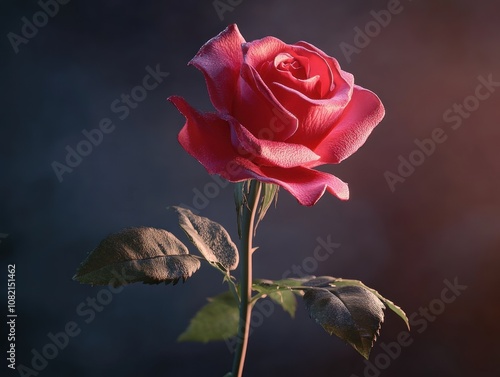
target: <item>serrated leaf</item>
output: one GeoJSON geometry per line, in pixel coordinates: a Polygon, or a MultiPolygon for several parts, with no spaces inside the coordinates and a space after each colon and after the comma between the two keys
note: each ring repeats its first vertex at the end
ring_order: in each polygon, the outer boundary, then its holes
{"type": "Polygon", "coordinates": [[[130,283],[141,282],[149,284],[168,283],[172,282],[176,284],[179,279],[185,280],[200,268],[200,261],[189,253],[185,245],[172,234],[166,230],[143,227],[126,229],[120,232],[111,235],[106,238],[87,256],[78,269],[73,279],[83,283],[98,285],[106,285],[110,284],[116,287],[130,283]]]}
{"type": "Polygon", "coordinates": [[[221,266],[227,270],[234,270],[238,266],[239,258],[238,250],[228,233],[221,225],[205,217],[197,216],[187,209],[179,207],[173,207],[179,215],[179,224],[190,240],[196,247],[207,261],[221,266]]]}
{"type": "Polygon", "coordinates": [[[178,341],[192,341],[205,343],[210,341],[225,340],[237,335],[239,315],[239,311],[238,304],[234,296],[231,292],[226,292],[212,298],[208,299],[209,303],[202,307],[191,321],[186,331],[179,336],[178,341]]]}
{"type": "Polygon", "coordinates": [[[346,341],[350,344],[363,356],[368,359],[370,351],[377,336],[384,317],[383,311],[384,305],[375,295],[365,288],[357,286],[346,286],[337,288],[315,288],[306,290],[303,297],[308,311],[311,317],[325,329],[330,335],[333,334],[346,341]]]}
{"type": "Polygon", "coordinates": [[[375,295],[390,309],[400,317],[404,321],[407,326],[408,330],[410,330],[409,320],[406,314],[402,309],[402,308],[395,304],[390,300],[381,295],[378,291],[367,286],[358,280],[344,279],[339,278],[335,279],[332,284],[338,287],[343,286],[359,286],[367,289],[375,295]]]}

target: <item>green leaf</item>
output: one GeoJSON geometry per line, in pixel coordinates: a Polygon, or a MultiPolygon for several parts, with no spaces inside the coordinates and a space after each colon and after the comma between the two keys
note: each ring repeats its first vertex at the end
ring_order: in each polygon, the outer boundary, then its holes
{"type": "Polygon", "coordinates": [[[278,196],[279,186],[274,184],[266,183],[262,183],[262,192],[261,197],[258,208],[258,216],[255,225],[255,233],[261,220],[262,221],[274,200],[276,206],[278,196]]]}
{"type": "Polygon", "coordinates": [[[192,341],[205,343],[210,341],[225,340],[237,335],[239,312],[238,304],[234,296],[231,292],[226,292],[207,300],[210,302],[204,306],[195,316],[191,321],[186,331],[179,336],[178,341],[192,341]]]}
{"type": "Polygon", "coordinates": [[[321,276],[319,277],[313,277],[312,279],[308,279],[307,281],[303,283],[304,286],[315,287],[325,287],[323,288],[331,287],[334,282],[338,280],[338,279],[328,276],[321,276]]]}
{"type": "Polygon", "coordinates": [[[189,253],[185,245],[172,234],[164,230],[144,227],[126,229],[120,232],[111,235],[106,238],[87,256],[78,269],[73,279],[83,283],[98,285],[106,285],[110,284],[116,287],[130,283],[139,282],[150,284],[157,284],[163,282],[176,284],[181,277],[184,281],[200,268],[200,261],[189,253]]]}
{"type": "MultiPolygon", "coordinates": [[[[261,182],[262,190],[257,210],[257,215],[254,230],[254,236],[260,222],[262,221],[274,200],[276,206],[278,196],[279,186],[273,184],[261,182]]],[[[243,213],[245,206],[248,206],[248,202],[247,197],[250,191],[250,187],[252,180],[247,180],[242,182],[236,183],[234,191],[234,197],[237,215],[238,229],[238,234],[240,238],[242,233],[241,228],[241,224],[243,213]]]]}
{"type": "Polygon", "coordinates": [[[237,182],[234,187],[234,198],[237,217],[237,221],[238,235],[241,240],[242,235],[242,231],[241,224],[244,206],[248,205],[247,204],[247,196],[249,192],[250,180],[245,180],[247,181],[237,182]]]}
{"type": "Polygon", "coordinates": [[[172,207],[179,214],[179,224],[190,240],[196,247],[207,261],[222,267],[226,270],[234,270],[238,266],[239,258],[238,249],[231,239],[227,231],[219,224],[205,217],[195,215],[190,210],[179,207],[172,207]]]}
{"type": "Polygon", "coordinates": [[[273,282],[275,284],[281,287],[287,287],[292,288],[299,287],[303,285],[307,282],[310,281],[310,278],[289,278],[287,279],[277,280],[273,282]]]}
{"type": "Polygon", "coordinates": [[[295,295],[292,291],[286,291],[280,290],[275,292],[269,293],[269,296],[273,301],[282,306],[283,309],[293,318],[294,318],[297,306],[297,301],[295,295]]]}
{"type": "Polygon", "coordinates": [[[405,312],[398,306],[375,290],[367,286],[358,280],[345,279],[337,278],[332,283],[333,285],[338,287],[345,286],[359,286],[367,289],[379,298],[384,304],[401,318],[402,318],[407,326],[408,330],[410,330],[409,320],[405,312]]]}
{"type": "Polygon", "coordinates": [[[383,309],[385,308],[382,302],[372,293],[368,289],[357,286],[345,286],[341,287],[332,287],[328,289],[315,287],[307,290],[303,297],[308,311],[311,317],[325,329],[330,335],[334,334],[350,344],[363,356],[368,359],[370,352],[384,318],[383,309]]]}
{"type": "Polygon", "coordinates": [[[254,280],[254,283],[252,287],[253,290],[259,292],[258,298],[268,296],[273,301],[281,306],[294,319],[297,305],[297,301],[295,297],[295,293],[291,291],[290,287],[286,285],[279,284],[270,280],[254,280]]]}

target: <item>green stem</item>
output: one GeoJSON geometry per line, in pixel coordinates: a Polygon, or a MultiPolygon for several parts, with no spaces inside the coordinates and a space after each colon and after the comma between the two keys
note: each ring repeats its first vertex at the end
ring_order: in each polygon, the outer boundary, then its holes
{"type": "Polygon", "coordinates": [[[252,293],[252,259],[253,247],[252,242],[254,231],[255,216],[257,211],[262,186],[259,181],[252,181],[250,184],[250,191],[248,197],[248,207],[244,205],[242,219],[241,256],[240,260],[241,276],[241,294],[237,343],[235,353],[232,372],[232,377],[241,377],[243,372],[244,365],[248,342],[252,307],[251,303],[252,293]]]}

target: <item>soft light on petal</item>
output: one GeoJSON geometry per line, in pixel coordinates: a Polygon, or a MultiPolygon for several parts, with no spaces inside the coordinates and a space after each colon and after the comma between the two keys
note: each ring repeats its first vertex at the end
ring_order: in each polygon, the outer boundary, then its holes
{"type": "Polygon", "coordinates": [[[327,191],[331,194],[342,200],[347,200],[349,197],[348,185],[338,178],[330,174],[303,167],[299,167],[287,169],[266,167],[262,167],[257,171],[253,171],[254,177],[262,181],[279,185],[291,193],[298,201],[301,205],[310,206],[314,205],[323,195],[327,191]]]}
{"type": "Polygon", "coordinates": [[[320,158],[320,157],[304,145],[261,139],[257,138],[247,130],[233,118],[229,120],[231,124],[232,136],[232,143],[235,148],[247,158],[251,160],[258,165],[269,166],[283,167],[287,168],[312,164],[320,158]]]}
{"type": "Polygon", "coordinates": [[[319,163],[323,164],[340,162],[354,153],[363,145],[372,131],[382,119],[385,114],[385,110],[381,101],[374,93],[355,85],[351,101],[329,134],[325,137],[314,151],[322,157],[319,163]]]}
{"type": "Polygon", "coordinates": [[[232,106],[235,91],[237,91],[237,84],[241,65],[243,61],[242,46],[245,41],[235,24],[229,26],[221,33],[207,42],[189,63],[199,69],[204,74],[208,89],[211,101],[216,109],[221,112],[229,112],[232,106]]]}
{"type": "Polygon", "coordinates": [[[176,96],[172,96],[168,98],[186,118],[186,122],[178,136],[179,142],[186,151],[195,158],[212,174],[225,170],[228,161],[236,157],[236,152],[231,144],[231,138],[229,124],[214,113],[200,113],[189,105],[183,98],[176,96]]]}

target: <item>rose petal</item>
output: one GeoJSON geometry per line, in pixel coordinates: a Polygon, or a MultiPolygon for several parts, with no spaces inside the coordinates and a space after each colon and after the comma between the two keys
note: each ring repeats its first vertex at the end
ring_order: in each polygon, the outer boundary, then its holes
{"type": "Polygon", "coordinates": [[[334,163],[338,163],[351,155],[359,149],[365,142],[372,131],[382,119],[385,114],[385,110],[380,100],[374,93],[359,86],[354,86],[353,94],[350,102],[337,122],[332,130],[318,146],[314,151],[321,156],[320,164],[334,163]]]}
{"type": "MultiPolygon", "coordinates": [[[[328,55],[318,48],[304,41],[301,41],[296,43],[297,46],[303,47],[306,51],[315,53],[322,58],[325,63],[329,66],[333,76],[333,87],[342,87],[347,86],[352,88],[354,85],[354,76],[350,73],[342,70],[338,61],[334,58],[328,55]]],[[[332,97],[332,94],[328,95],[329,96],[324,95],[323,97],[332,97]]]]}
{"type": "Polygon", "coordinates": [[[242,46],[244,57],[244,61],[249,65],[258,69],[263,62],[274,61],[274,58],[282,52],[288,52],[290,49],[287,44],[278,39],[274,37],[266,37],[264,38],[244,43],[242,46]]]}
{"type": "Polygon", "coordinates": [[[321,86],[320,97],[322,98],[328,96],[328,94],[334,90],[336,86],[336,79],[339,84],[341,84],[335,74],[338,70],[336,66],[330,63],[329,60],[334,59],[327,56],[325,57],[318,53],[314,50],[310,50],[300,45],[294,45],[294,50],[297,55],[307,57],[309,60],[310,71],[308,76],[319,76],[321,79],[321,86]]]}
{"type": "Polygon", "coordinates": [[[241,68],[241,79],[239,82],[239,94],[235,100],[232,115],[246,128],[258,138],[264,138],[277,141],[285,141],[296,132],[298,125],[298,120],[294,115],[282,106],[254,68],[244,63],[241,68]]]}
{"type": "Polygon", "coordinates": [[[332,83],[333,77],[331,70],[328,64],[324,64],[324,58],[319,54],[300,45],[289,45],[274,37],[266,37],[259,40],[248,42],[243,44],[244,62],[260,71],[260,66],[263,62],[270,61],[274,61],[275,57],[281,53],[285,53],[289,54],[293,57],[303,57],[308,60],[307,71],[307,76],[310,77],[318,75],[324,79],[327,84],[325,87],[329,90],[332,83]]]}
{"type": "MultiPolygon", "coordinates": [[[[274,61],[275,57],[282,53],[286,53],[300,60],[304,58],[308,60],[306,65],[303,61],[302,64],[307,70],[307,78],[318,76],[321,78],[320,98],[326,96],[328,92],[332,91],[335,86],[335,80],[334,71],[332,71],[332,66],[336,69],[335,65],[325,61],[325,56],[332,59],[324,54],[320,54],[320,50],[309,49],[306,45],[289,45],[274,37],[265,37],[265,38],[243,44],[244,59],[245,63],[255,68],[260,74],[262,62],[274,61]]],[[[265,80],[266,84],[270,86],[271,82],[265,80]]]]}
{"type": "Polygon", "coordinates": [[[354,85],[354,79],[353,75],[349,73],[342,70],[338,61],[334,58],[330,56],[320,49],[308,43],[303,41],[299,41],[294,45],[297,46],[303,47],[306,51],[315,53],[323,59],[327,63],[334,75],[333,79],[335,85],[339,85],[339,80],[345,82],[350,86],[354,85]]]}
{"type": "Polygon", "coordinates": [[[275,82],[272,89],[278,101],[282,103],[287,109],[292,109],[299,122],[298,130],[286,141],[292,143],[298,143],[303,144],[314,150],[318,145],[333,128],[337,120],[341,115],[348,103],[351,95],[352,88],[346,85],[336,88],[332,98],[320,99],[312,99],[308,97],[296,90],[275,82]]]}
{"type": "Polygon", "coordinates": [[[297,57],[293,56],[288,53],[280,53],[274,58],[273,65],[276,71],[280,71],[284,72],[293,73],[292,77],[302,80],[306,80],[310,71],[309,60],[305,58],[297,57]]]}
{"type": "Polygon", "coordinates": [[[262,181],[279,185],[291,193],[298,201],[301,205],[312,206],[321,198],[325,191],[327,191],[341,200],[347,200],[349,197],[348,185],[338,178],[330,174],[302,167],[298,167],[287,169],[280,168],[262,167],[261,169],[255,170],[250,173],[255,178],[262,181]]]}
{"type": "Polygon", "coordinates": [[[235,182],[253,178],[265,182],[274,183],[281,186],[288,191],[303,205],[312,206],[319,200],[326,190],[340,199],[347,200],[349,195],[347,184],[332,175],[303,167],[286,168],[274,167],[259,167],[250,160],[240,156],[232,146],[230,140],[230,127],[227,121],[212,113],[201,113],[194,109],[181,97],[173,96],[168,98],[186,118],[186,122],[179,135],[179,141],[186,151],[199,161],[207,170],[211,174],[219,174],[230,181],[235,182]]]}
{"type": "Polygon", "coordinates": [[[232,138],[232,144],[245,158],[249,159],[259,166],[272,166],[288,168],[297,166],[310,165],[321,158],[308,148],[302,145],[261,139],[257,138],[246,129],[233,118],[227,118],[231,124],[232,138]]]}
{"type": "Polygon", "coordinates": [[[308,60],[302,57],[298,57],[294,62],[295,63],[300,64],[300,69],[295,69],[283,70],[279,68],[280,60],[284,54],[280,54],[275,58],[274,62],[270,62],[264,63],[260,69],[260,74],[264,82],[269,83],[280,83],[285,86],[292,87],[311,98],[321,98],[321,79],[319,75],[309,77],[308,74],[310,68],[308,60]],[[302,74],[307,77],[300,78],[302,74]]]}
{"type": "Polygon", "coordinates": [[[243,61],[243,56],[241,46],[245,41],[235,24],[232,24],[218,35],[207,42],[189,63],[202,71],[206,81],[210,98],[214,106],[218,111],[229,113],[231,109],[238,82],[240,68],[243,61]]]}
{"type": "Polygon", "coordinates": [[[207,170],[211,174],[219,173],[227,168],[227,162],[233,159],[238,155],[231,144],[231,134],[229,124],[217,115],[212,113],[200,113],[189,105],[182,97],[172,96],[168,98],[186,118],[186,122],[178,136],[179,142],[186,151],[200,162],[207,170]]]}
{"type": "Polygon", "coordinates": [[[250,169],[260,170],[255,164],[240,155],[231,144],[231,139],[230,124],[218,114],[210,113],[202,113],[193,108],[181,97],[172,96],[167,99],[186,117],[186,122],[178,136],[179,143],[187,152],[201,163],[210,174],[218,174],[233,182],[254,178],[255,174],[250,172],[250,169]]]}
{"type": "MultiPolygon", "coordinates": [[[[272,36],[256,41],[243,44],[244,60],[245,62],[242,67],[242,77],[253,91],[261,91],[265,88],[271,101],[276,101],[295,115],[299,122],[296,132],[291,135],[289,139],[279,139],[290,143],[303,144],[312,149],[316,148],[320,141],[329,133],[351,97],[354,78],[350,73],[342,71],[337,61],[320,50],[304,42],[300,42],[296,45],[287,45],[272,36]],[[283,76],[283,72],[275,73],[269,73],[272,68],[269,62],[275,62],[276,57],[281,57],[286,54],[296,58],[304,66],[303,59],[307,58],[307,68],[309,77],[319,76],[320,96],[310,94],[319,92],[312,83],[306,83],[301,80],[294,78],[287,82],[275,76],[278,75],[283,76]],[[248,71],[254,71],[259,67],[251,76],[248,71]]],[[[243,89],[240,95],[245,98],[243,89]]]]}

